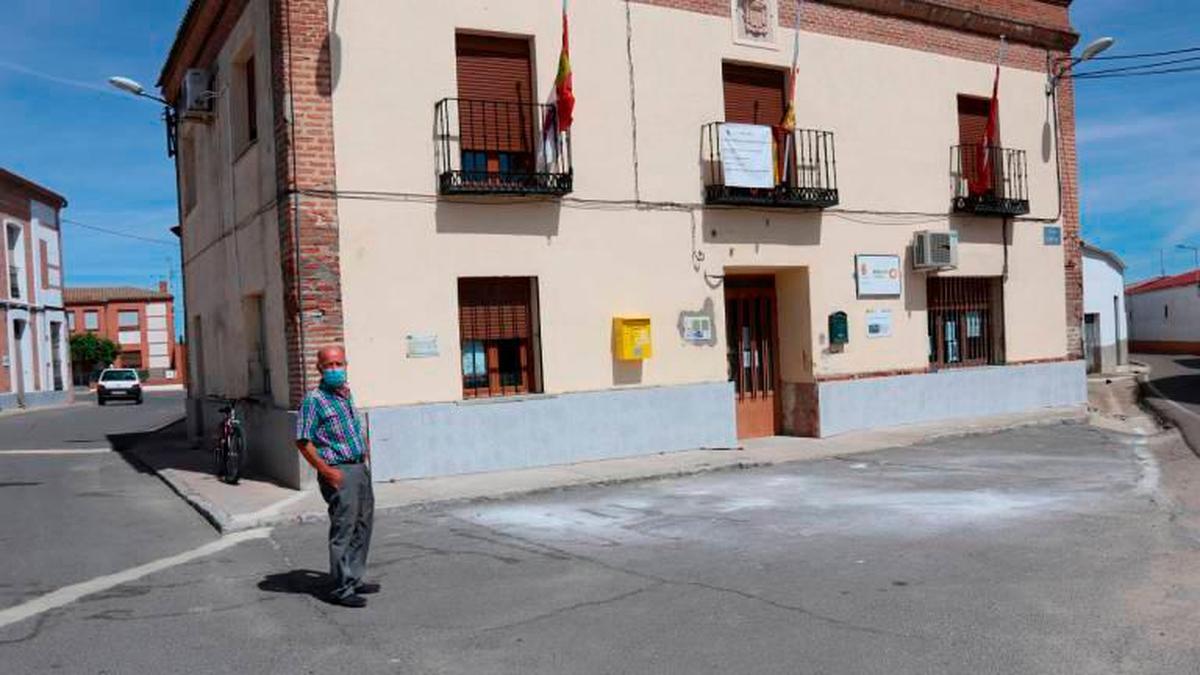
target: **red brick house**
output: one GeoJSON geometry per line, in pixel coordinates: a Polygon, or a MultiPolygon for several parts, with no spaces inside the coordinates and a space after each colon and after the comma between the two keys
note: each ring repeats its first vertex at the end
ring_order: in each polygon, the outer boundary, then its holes
{"type": "MultiPolygon", "coordinates": [[[[175,341],[173,296],[163,281],[156,290],[131,287],[76,287],[63,290],[67,321],[71,335],[94,333],[112,341],[120,347],[120,354],[115,365],[144,371],[151,384],[179,383],[183,381],[183,370],[178,347],[175,341]]],[[[86,364],[76,364],[76,375],[82,380],[92,374],[86,364]]]]}

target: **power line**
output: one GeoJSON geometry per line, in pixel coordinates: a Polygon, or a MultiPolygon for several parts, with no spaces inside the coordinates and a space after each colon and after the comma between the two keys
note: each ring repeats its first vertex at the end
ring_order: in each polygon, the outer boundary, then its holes
{"type": "Polygon", "coordinates": [[[1097,61],[1104,60],[1126,60],[1142,58],[1150,58],[1166,56],[1170,56],[1187,53],[1200,52],[1200,47],[1186,48],[1166,51],[1124,55],[1104,56],[1097,56],[1092,59],[1097,61]]]}
{"type": "Polygon", "coordinates": [[[1200,61],[1200,56],[1195,56],[1186,58],[1163,61],[1140,65],[1081,72],[1075,75],[1077,77],[1113,73],[1144,70],[1165,66],[1200,61]]]}
{"type": "Polygon", "coordinates": [[[62,218],[62,222],[109,235],[163,245],[176,246],[175,242],[138,235],[84,223],[70,219],[62,218]]]}
{"type": "Polygon", "coordinates": [[[1191,72],[1200,71],[1200,66],[1186,67],[1151,71],[1091,75],[1084,77],[1077,77],[1072,79],[1087,80],[1132,77],[1140,77],[1154,75],[1191,72]]]}

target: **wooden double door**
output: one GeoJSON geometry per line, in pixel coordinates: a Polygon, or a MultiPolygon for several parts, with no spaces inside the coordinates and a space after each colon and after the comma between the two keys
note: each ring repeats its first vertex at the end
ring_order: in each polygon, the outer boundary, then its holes
{"type": "Polygon", "coordinates": [[[727,342],[730,380],[735,384],[737,432],[739,438],[753,438],[779,434],[781,414],[777,308],[775,281],[774,276],[730,276],[725,278],[725,299],[727,342]]]}

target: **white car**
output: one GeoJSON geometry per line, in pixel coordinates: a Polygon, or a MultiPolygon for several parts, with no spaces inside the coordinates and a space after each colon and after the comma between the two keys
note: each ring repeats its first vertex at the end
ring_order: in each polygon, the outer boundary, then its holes
{"type": "Polygon", "coordinates": [[[103,406],[110,400],[117,399],[133,400],[136,404],[142,404],[143,400],[142,386],[137,371],[133,369],[117,368],[108,368],[101,372],[97,385],[97,399],[98,405],[103,406]]]}

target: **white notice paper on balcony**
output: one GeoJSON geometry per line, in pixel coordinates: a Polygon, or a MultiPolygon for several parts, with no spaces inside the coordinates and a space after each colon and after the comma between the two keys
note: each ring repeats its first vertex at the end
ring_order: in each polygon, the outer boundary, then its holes
{"type": "Polygon", "coordinates": [[[733,187],[754,188],[774,188],[773,148],[771,128],[767,126],[725,123],[720,126],[719,131],[720,151],[725,185],[733,187]]]}

